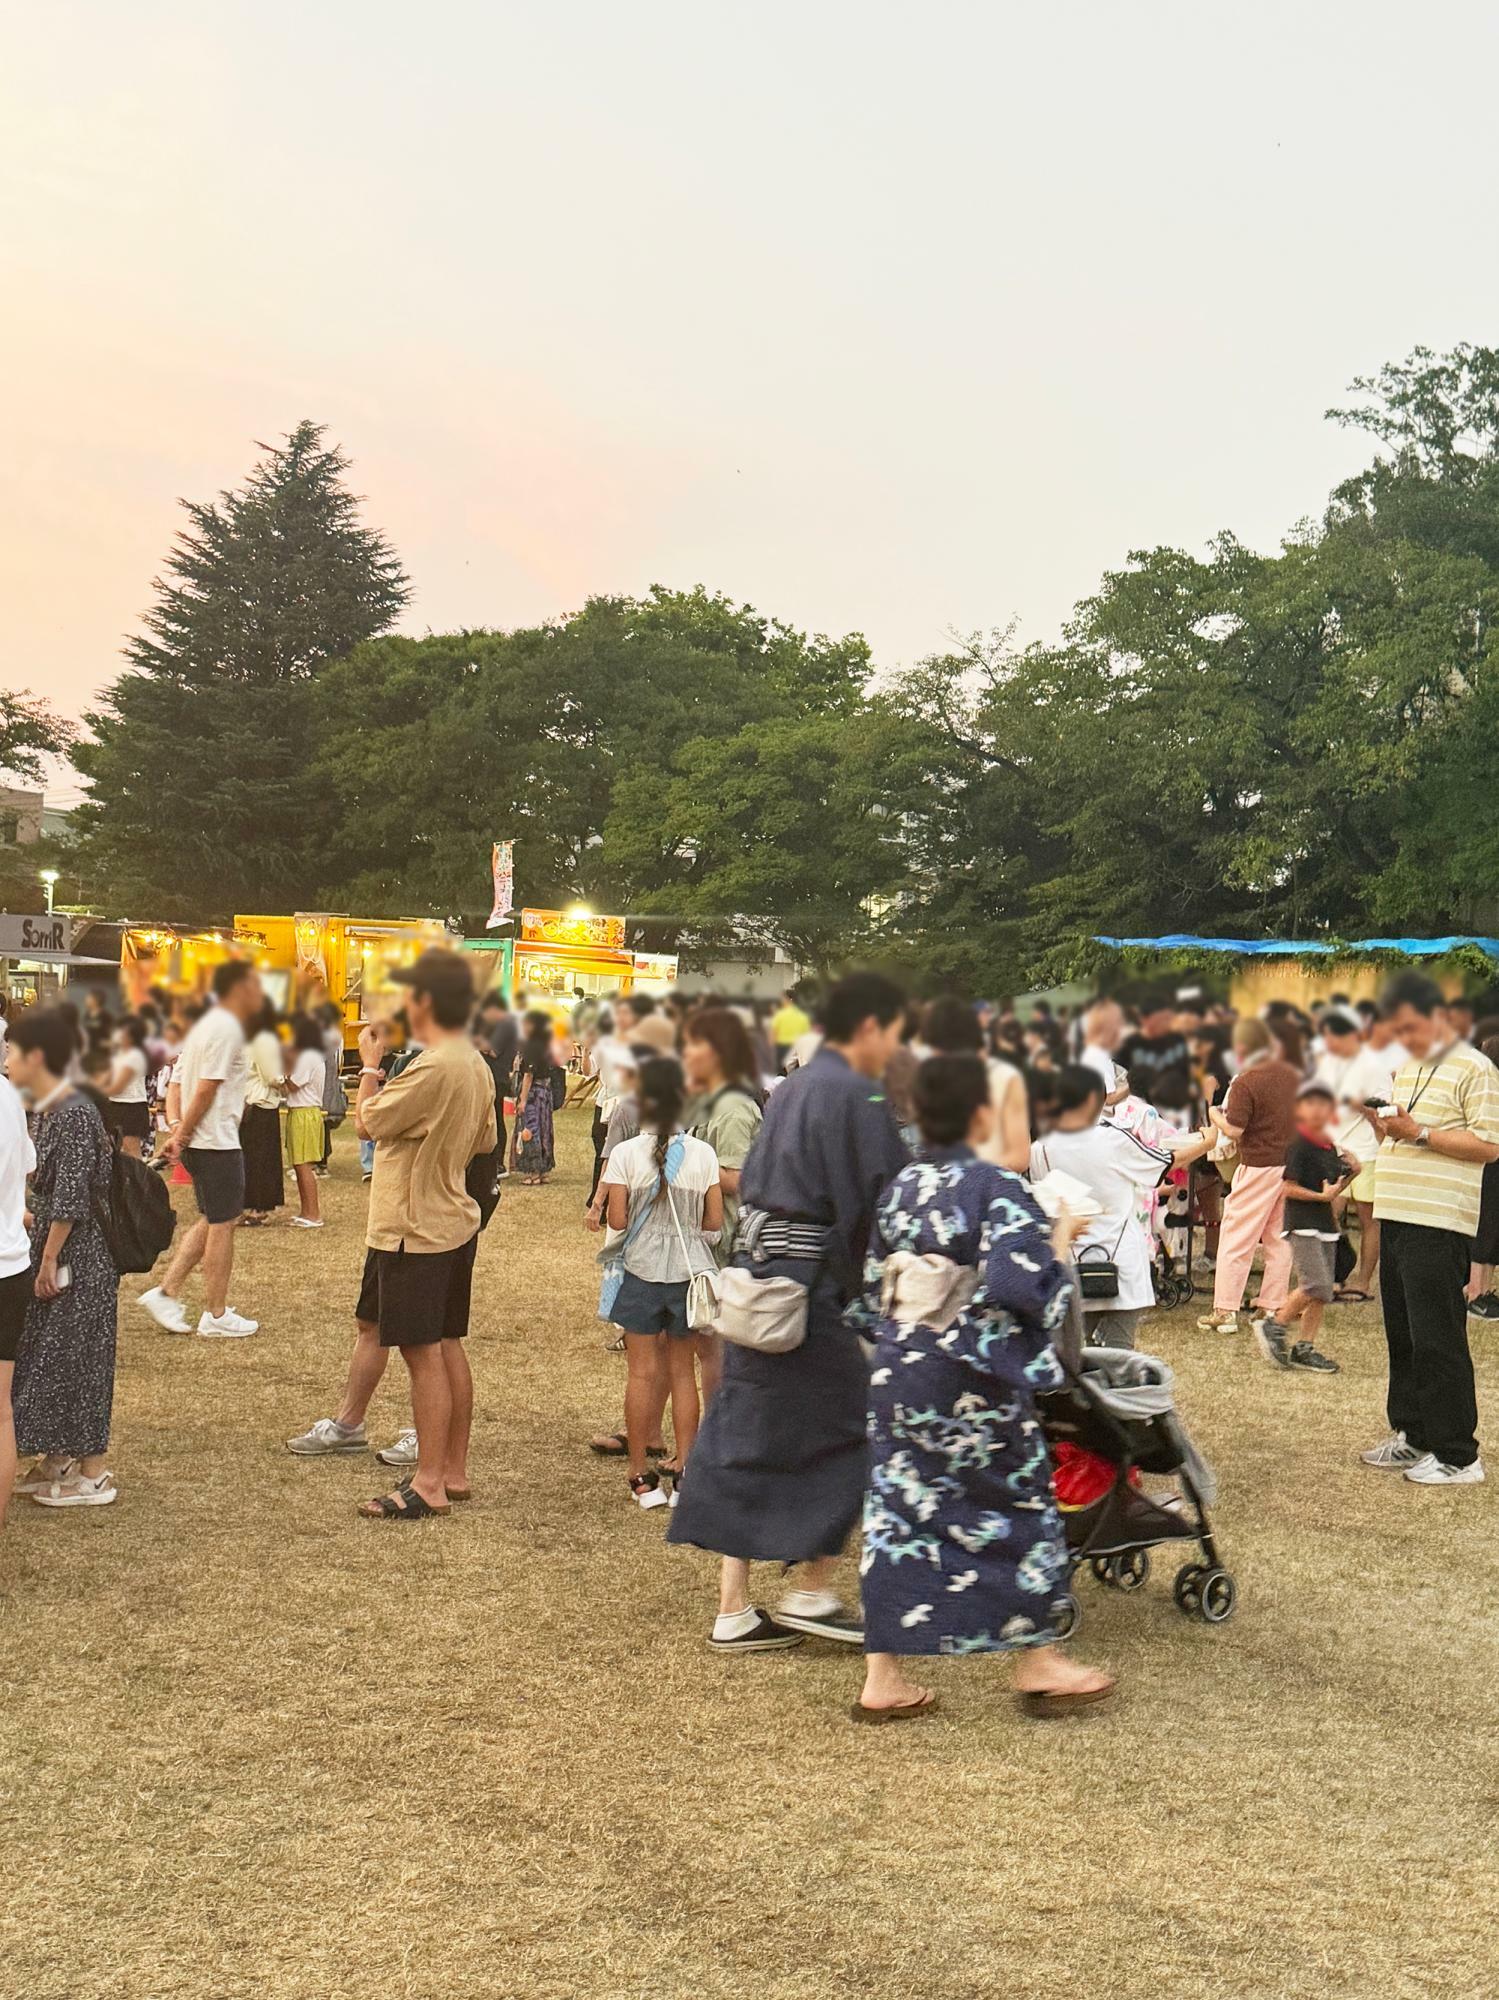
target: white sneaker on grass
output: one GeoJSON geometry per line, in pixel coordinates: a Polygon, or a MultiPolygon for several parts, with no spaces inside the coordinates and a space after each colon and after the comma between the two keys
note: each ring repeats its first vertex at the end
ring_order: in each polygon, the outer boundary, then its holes
{"type": "Polygon", "coordinates": [[[399,1467],[416,1465],[418,1461],[417,1433],[413,1427],[401,1430],[393,1444],[375,1452],[376,1459],[385,1465],[399,1467]]]}
{"type": "Polygon", "coordinates": [[[158,1285],[139,1295],[137,1302],[165,1331],[187,1335],[192,1329],[181,1301],[168,1296],[158,1285]]]}
{"type": "Polygon", "coordinates": [[[321,1229],[325,1223],[320,1219],[313,1219],[297,1215],[290,1218],[290,1226],[302,1229],[321,1229]]]}
{"type": "Polygon", "coordinates": [[[228,1307],[223,1314],[215,1316],[205,1311],[199,1321],[197,1331],[200,1336],[215,1338],[239,1338],[251,1336],[258,1330],[258,1322],[238,1314],[232,1307],[228,1307]]]}
{"type": "Polygon", "coordinates": [[[318,1419],[306,1432],[287,1441],[287,1447],[293,1454],[303,1456],[361,1454],[370,1449],[364,1424],[346,1428],[333,1419],[318,1419]]]}
{"type": "Polygon", "coordinates": [[[1456,1467],[1441,1462],[1430,1452],[1421,1457],[1405,1471],[1404,1477],[1409,1482],[1429,1486],[1472,1485],[1485,1482],[1485,1474],[1481,1460],[1476,1459],[1466,1466],[1456,1467]]]}
{"type": "Polygon", "coordinates": [[[1404,1431],[1395,1431],[1373,1448],[1360,1453],[1361,1463],[1377,1469],[1406,1470],[1429,1456],[1408,1443],[1404,1431]]]}
{"type": "Polygon", "coordinates": [[[24,1471],[14,1484],[13,1491],[18,1495],[33,1496],[48,1492],[54,1484],[65,1483],[75,1475],[77,1461],[69,1459],[57,1470],[48,1470],[44,1458],[24,1471]]]}

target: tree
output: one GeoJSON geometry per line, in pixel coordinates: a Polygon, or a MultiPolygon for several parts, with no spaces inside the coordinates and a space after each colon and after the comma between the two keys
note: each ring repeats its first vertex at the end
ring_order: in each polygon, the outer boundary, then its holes
{"type": "Polygon", "coordinates": [[[806,712],[851,717],[859,712],[869,659],[862,639],[809,639],[746,607],[700,589],[679,594],[656,588],[643,600],[597,597],[570,618],[533,629],[370,641],[321,677],[316,690],[317,776],[335,805],[327,855],[331,895],[342,901],[478,916],[486,912],[489,845],[496,838],[514,839],[520,895],[531,904],[558,905],[582,899],[617,907],[645,885],[610,829],[616,790],[624,781],[662,787],[683,749],[806,712]]]}
{"type": "Polygon", "coordinates": [[[898,718],[868,709],[853,716],[824,712],[759,720],[729,736],[697,739],[684,745],[667,771],[642,768],[620,779],[605,833],[606,851],[634,885],[630,906],[642,913],[660,912],[700,932],[718,930],[758,944],[785,944],[800,961],[825,967],[859,950],[883,950],[895,900],[908,884],[910,867],[900,815],[892,807],[896,761],[907,744],[898,718]]]}
{"type": "Polygon", "coordinates": [[[34,784],[41,781],[47,757],[65,754],[76,736],[75,728],[56,713],[49,703],[26,689],[0,690],[0,776],[34,784]]]}
{"type": "Polygon", "coordinates": [[[386,538],[360,524],[359,503],[343,484],[349,461],[305,420],[255,468],[243,487],[207,503],[183,502],[190,523],[174,544],[141,633],[125,646],[130,665],[87,721],[93,736],[75,755],[91,794],[78,819],[93,888],[121,906],[157,916],[225,915],[248,905],[293,908],[310,900],[324,871],[328,812],[309,784],[313,688],[328,663],[390,626],[410,595],[407,580],[386,538]]]}

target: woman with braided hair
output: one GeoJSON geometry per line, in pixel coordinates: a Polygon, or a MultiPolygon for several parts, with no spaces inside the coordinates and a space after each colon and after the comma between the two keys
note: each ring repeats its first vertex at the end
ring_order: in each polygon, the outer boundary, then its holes
{"type": "Polygon", "coordinates": [[[601,1179],[610,1230],[624,1233],[620,1253],[624,1276],[610,1316],[625,1338],[628,1371],[624,1414],[631,1500],[646,1510],[668,1504],[657,1473],[645,1465],[662,1344],[669,1372],[676,1465],[684,1466],[697,1431],[700,1413],[696,1371],[698,1341],[687,1321],[687,1297],[690,1278],[716,1269],[713,1246],[724,1223],[718,1159],[709,1145],[683,1133],[684,1080],[676,1060],[659,1056],[641,1064],[638,1086],[641,1132],[613,1150],[601,1179]]]}

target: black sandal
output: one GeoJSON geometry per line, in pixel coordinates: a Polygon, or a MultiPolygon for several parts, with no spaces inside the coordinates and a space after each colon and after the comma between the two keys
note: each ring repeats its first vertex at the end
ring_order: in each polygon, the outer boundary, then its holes
{"type": "MultiPolygon", "coordinates": [[[[589,1450],[596,1455],[613,1458],[626,1456],[628,1447],[626,1435],[622,1430],[610,1434],[598,1436],[589,1441],[589,1450]]],[[[652,1447],[648,1446],[646,1456],[651,1459],[661,1460],[667,1456],[667,1448],[663,1446],[652,1447]]]]}
{"type": "Polygon", "coordinates": [[[435,1506],[426,1500],[413,1486],[401,1485],[392,1493],[375,1496],[358,1507],[357,1512],[361,1517],[376,1520],[397,1520],[408,1521],[447,1517],[451,1512],[451,1505],[435,1506]]]}

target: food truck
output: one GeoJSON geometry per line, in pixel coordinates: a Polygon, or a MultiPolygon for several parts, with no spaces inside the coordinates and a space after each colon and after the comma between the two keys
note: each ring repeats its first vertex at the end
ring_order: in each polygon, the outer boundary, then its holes
{"type": "Polygon", "coordinates": [[[235,915],[235,948],[252,954],[273,997],[282,1008],[305,1009],[331,1000],[341,1011],[346,1050],[355,1048],[360,1022],[390,1016],[400,1005],[401,989],[391,984],[389,973],[413,961],[425,948],[453,946],[456,941],[441,920],[430,918],[358,918],[336,912],[300,912],[289,915],[235,915]]]}
{"type": "Polygon", "coordinates": [[[625,918],[579,910],[522,909],[514,952],[513,991],[555,1004],[570,1004],[578,992],[592,997],[631,990],[635,980],[635,955],[625,947],[625,918]]]}

